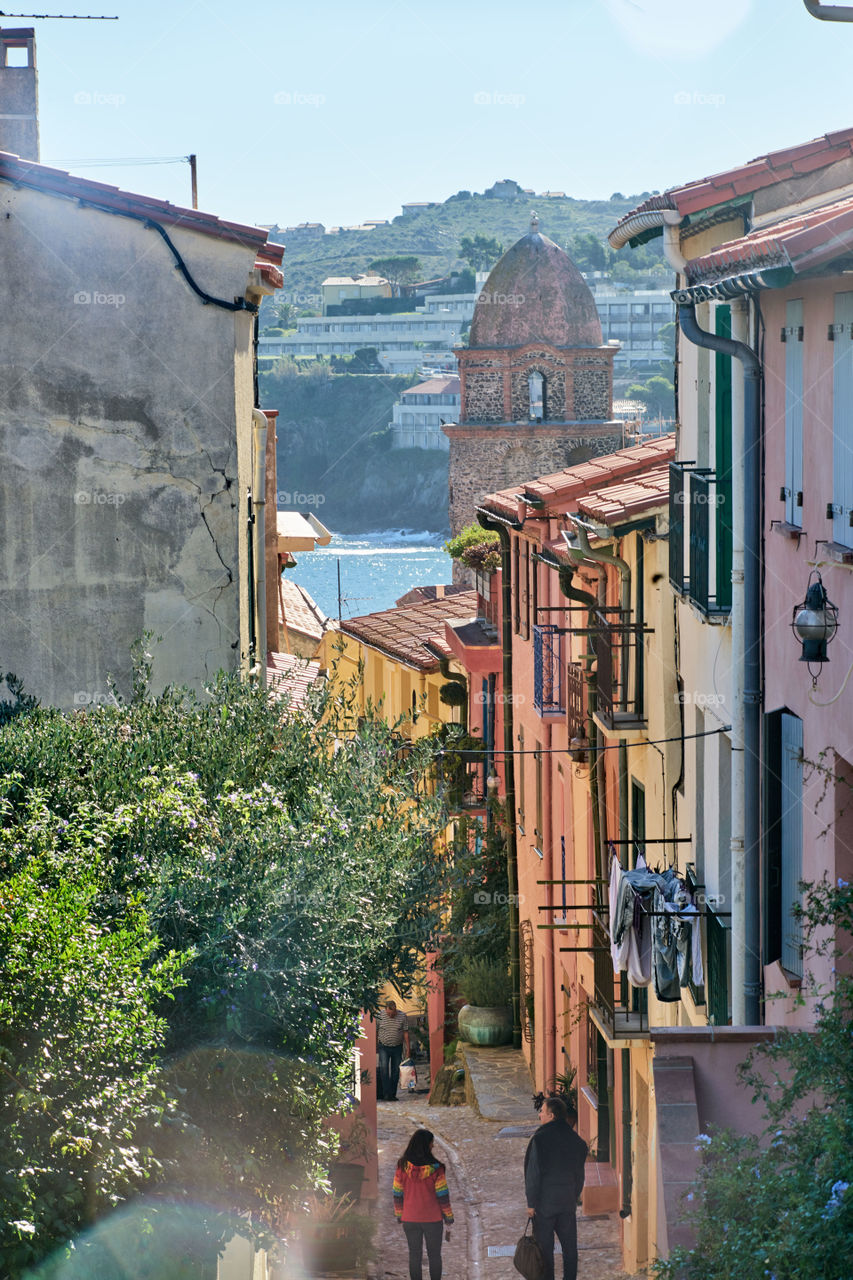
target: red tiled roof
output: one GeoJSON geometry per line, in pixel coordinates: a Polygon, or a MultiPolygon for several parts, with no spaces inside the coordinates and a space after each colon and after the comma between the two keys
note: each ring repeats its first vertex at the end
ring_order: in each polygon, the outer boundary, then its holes
{"type": "Polygon", "coordinates": [[[114,186],[74,176],[67,172],[24,159],[10,153],[0,152],[0,181],[35,187],[45,193],[78,200],[84,205],[89,204],[117,212],[133,213],[170,226],[176,226],[253,248],[258,257],[280,265],[284,252],[284,246],[269,241],[266,229],[221,220],[212,214],[185,208],[154,198],[124,191],[114,186]]]}
{"type": "Polygon", "coordinates": [[[675,210],[683,217],[732,201],[769,185],[805,175],[853,156],[853,128],[823,135],[813,140],[766,154],[735,168],[669,189],[660,195],[650,197],[618,221],[610,236],[616,236],[619,231],[639,215],[660,210],[675,210]]]}
{"type": "Polygon", "coordinates": [[[320,663],[316,661],[307,661],[295,655],[276,651],[267,653],[267,687],[271,697],[286,700],[286,713],[303,709],[307,702],[311,688],[320,676],[320,663]]]}
{"type": "Polygon", "coordinates": [[[458,375],[449,375],[445,377],[432,377],[402,392],[401,398],[405,399],[408,395],[419,394],[430,394],[434,395],[445,394],[459,394],[461,382],[458,375]]]}
{"type": "MultiPolygon", "coordinates": [[[[675,436],[671,433],[656,439],[588,461],[571,468],[487,496],[481,504],[484,509],[505,516],[516,517],[519,505],[515,495],[523,491],[543,500],[545,514],[559,514],[566,511],[569,504],[586,494],[645,471],[658,463],[675,457],[675,436]]],[[[529,513],[535,517],[540,508],[528,508],[529,513]]]]}
{"type": "Polygon", "coordinates": [[[432,649],[445,654],[450,653],[443,635],[443,624],[446,620],[470,618],[477,615],[479,598],[477,591],[471,590],[417,604],[396,607],[388,610],[341,621],[338,625],[343,632],[369,647],[374,648],[408,666],[424,671],[436,669],[439,661],[432,649]]]}
{"type": "Polygon", "coordinates": [[[577,506],[581,512],[605,523],[620,523],[649,509],[666,504],[669,496],[669,468],[665,462],[634,476],[630,480],[588,493],[578,500],[577,506]]]}
{"type": "Polygon", "coordinates": [[[853,246],[853,196],[796,216],[782,218],[748,234],[719,246],[711,252],[688,261],[685,271],[690,284],[706,283],[746,272],[788,267],[797,274],[849,252],[853,246]]]}
{"type": "Polygon", "coordinates": [[[322,638],[328,620],[313,600],[307,591],[294,581],[282,576],[279,585],[279,624],[319,642],[322,638]]]}

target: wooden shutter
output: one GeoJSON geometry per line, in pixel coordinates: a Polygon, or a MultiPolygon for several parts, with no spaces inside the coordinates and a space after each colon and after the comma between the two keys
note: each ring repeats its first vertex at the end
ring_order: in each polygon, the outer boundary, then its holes
{"type": "Polygon", "coordinates": [[[802,527],[803,454],[803,414],[802,407],[803,385],[803,303],[800,298],[786,303],[785,350],[785,518],[789,524],[802,527]]]}
{"type": "Polygon", "coordinates": [[[781,936],[782,941],[781,958],[783,967],[794,974],[803,975],[801,922],[792,915],[792,908],[801,903],[802,853],[803,725],[799,717],[783,712],[782,716],[781,753],[781,936]]]}
{"type": "Polygon", "coordinates": [[[850,334],[853,327],[853,292],[835,294],[833,407],[833,541],[846,546],[853,546],[853,529],[850,524],[853,507],[853,339],[850,334]]]}

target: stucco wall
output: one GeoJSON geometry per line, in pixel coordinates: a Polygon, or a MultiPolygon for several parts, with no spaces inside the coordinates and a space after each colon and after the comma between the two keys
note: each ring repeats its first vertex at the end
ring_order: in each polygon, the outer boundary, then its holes
{"type": "MultiPolygon", "coordinates": [[[[203,304],[181,277],[162,238],[141,223],[5,184],[0,189],[0,251],[6,303],[0,311],[3,391],[0,401],[0,507],[4,609],[0,615],[0,666],[16,672],[42,701],[65,707],[106,699],[112,676],[123,694],[129,690],[130,645],[146,630],[161,638],[154,657],[154,687],[174,682],[198,685],[221,668],[236,669],[246,642],[248,597],[245,554],[239,552],[251,463],[251,316],[203,304]]],[[[177,228],[169,230],[196,281],[210,294],[227,299],[244,295],[255,251],[177,228]]]]}

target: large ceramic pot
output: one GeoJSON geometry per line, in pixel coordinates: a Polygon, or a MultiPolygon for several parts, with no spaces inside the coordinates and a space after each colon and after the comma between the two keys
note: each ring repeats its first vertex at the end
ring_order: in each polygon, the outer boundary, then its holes
{"type": "Polygon", "coordinates": [[[332,1273],[352,1271],[356,1267],[358,1254],[357,1243],[347,1234],[318,1233],[313,1235],[303,1238],[303,1258],[306,1274],[310,1276],[321,1276],[332,1273]]]}
{"type": "Polygon", "coordinates": [[[493,1046],[511,1043],[513,1023],[511,1006],[483,1007],[465,1004],[458,1012],[458,1027],[461,1038],[470,1044],[484,1046],[493,1046]]]}

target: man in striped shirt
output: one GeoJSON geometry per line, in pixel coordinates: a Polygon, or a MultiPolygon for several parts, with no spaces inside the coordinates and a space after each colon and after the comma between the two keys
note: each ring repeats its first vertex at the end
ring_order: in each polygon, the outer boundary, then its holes
{"type": "Polygon", "coordinates": [[[407,1058],[410,1052],[408,1023],[406,1015],[397,1009],[395,1001],[389,999],[377,1016],[378,1065],[377,1096],[379,1100],[396,1101],[400,1066],[404,1051],[407,1058]]]}

